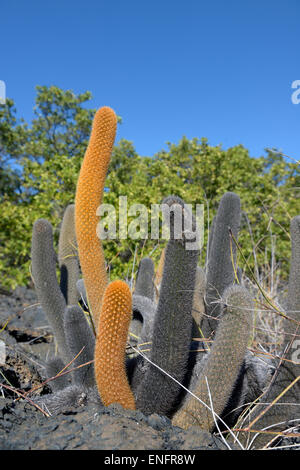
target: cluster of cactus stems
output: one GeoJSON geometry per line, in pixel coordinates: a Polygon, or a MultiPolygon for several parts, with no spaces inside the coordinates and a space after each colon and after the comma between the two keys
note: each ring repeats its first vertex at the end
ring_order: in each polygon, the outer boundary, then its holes
{"type": "MultiPolygon", "coordinates": [[[[56,255],[53,247],[52,228],[48,221],[40,219],[34,223],[32,239],[32,274],[38,298],[47,316],[55,337],[56,355],[46,364],[45,371],[48,377],[54,376],[72,361],[73,371],[70,375],[62,375],[51,382],[52,393],[38,400],[51,412],[57,413],[67,406],[81,403],[85,400],[94,399],[105,406],[118,402],[125,408],[141,410],[145,414],[157,413],[168,416],[176,426],[187,429],[194,424],[212,433],[219,418],[229,426],[233,426],[248,403],[258,402],[250,411],[250,420],[258,416],[265,402],[271,402],[295,380],[295,386],[289,388],[280,401],[286,405],[270,407],[258,421],[261,430],[280,421],[285,425],[299,414],[297,407],[300,398],[298,378],[300,366],[291,361],[283,361],[271,379],[271,373],[276,367],[251,354],[247,349],[253,328],[254,300],[248,290],[237,282],[236,247],[232,242],[231,233],[238,240],[241,212],[239,195],[229,192],[222,197],[211,230],[205,271],[198,264],[200,249],[189,249],[186,242],[191,240],[182,226],[181,239],[174,235],[174,212],[179,210],[190,222],[197,241],[197,227],[193,214],[188,212],[183,200],[176,196],[167,196],[162,203],[170,206],[170,237],[164,249],[156,273],[153,261],[149,258],[141,259],[133,292],[124,280],[109,282],[102,245],[96,231],[98,220],[96,212],[102,200],[104,185],[115,137],[117,120],[114,111],[104,106],[96,113],[88,146],[78,179],[75,202],[66,208],[60,232],[58,260],[61,275],[59,284],[56,274],[56,255]],[[147,353],[137,346],[133,357],[126,354],[127,340],[133,337],[141,344],[148,344],[147,353]]],[[[300,215],[291,222],[292,251],[288,298],[286,313],[289,318],[285,332],[287,351],[291,351],[299,327],[300,295],[300,215]]],[[[256,441],[262,446],[265,442],[265,434],[261,433],[256,441]]],[[[244,431],[239,438],[240,442],[250,438],[244,431]]]]}

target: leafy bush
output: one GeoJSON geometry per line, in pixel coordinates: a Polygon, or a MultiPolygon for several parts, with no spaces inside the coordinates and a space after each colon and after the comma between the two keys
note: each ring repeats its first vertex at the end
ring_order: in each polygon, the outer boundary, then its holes
{"type": "MultiPolygon", "coordinates": [[[[249,266],[258,270],[274,261],[274,252],[279,257],[282,278],[286,277],[289,254],[289,226],[291,218],[298,214],[300,177],[299,164],[287,161],[277,150],[268,150],[265,157],[251,158],[246,148],[240,145],[225,150],[220,146],[210,146],[205,138],[188,139],[184,136],[178,144],[168,143],[168,150],[162,150],[152,157],[141,157],[136,153],[133,143],[122,140],[115,146],[112,156],[106,185],[108,189],[102,202],[113,204],[118,211],[118,199],[120,195],[127,196],[128,207],[134,203],[145,204],[150,210],[151,204],[160,204],[166,195],[175,194],[194,205],[204,203],[206,222],[211,222],[211,215],[215,210],[222,195],[228,191],[233,191],[239,195],[247,217],[242,218],[243,222],[240,239],[244,255],[249,266]]],[[[92,98],[89,92],[76,95],[71,90],[64,91],[55,86],[47,87],[39,86],[37,91],[35,115],[30,125],[17,119],[13,101],[8,99],[6,105],[0,105],[0,160],[2,168],[0,175],[0,207],[1,211],[0,230],[0,263],[1,285],[10,288],[30,283],[30,247],[33,222],[39,218],[47,218],[56,230],[54,234],[57,243],[58,230],[65,207],[74,201],[77,178],[90,133],[92,120],[95,110],[87,108],[87,102],[92,98]]],[[[136,253],[138,257],[145,256],[154,250],[152,257],[158,260],[163,243],[157,247],[157,240],[122,240],[104,241],[106,257],[109,264],[111,278],[123,278],[131,272],[136,253]]],[[[245,268],[245,262],[239,258],[239,264],[245,268]]]]}

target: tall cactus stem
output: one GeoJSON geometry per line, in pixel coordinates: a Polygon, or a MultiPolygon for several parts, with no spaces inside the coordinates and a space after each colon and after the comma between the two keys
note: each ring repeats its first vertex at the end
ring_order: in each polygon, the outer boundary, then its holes
{"type": "Polygon", "coordinates": [[[202,330],[205,337],[209,337],[215,330],[217,326],[217,317],[221,314],[220,305],[220,300],[226,288],[234,282],[235,276],[233,265],[236,261],[236,247],[232,245],[232,253],[231,250],[229,228],[230,227],[233,234],[237,240],[240,223],[240,199],[238,195],[232,192],[228,192],[221,198],[217,214],[213,223],[210,251],[207,269],[207,280],[205,300],[206,306],[206,317],[203,322],[202,330]]]}
{"type": "Polygon", "coordinates": [[[66,305],[65,299],[61,291],[57,280],[56,271],[56,254],[53,245],[53,240],[52,225],[46,219],[38,219],[33,226],[31,256],[33,280],[38,299],[42,307],[45,312],[50,325],[52,328],[57,345],[59,354],[64,362],[68,363],[70,359],[69,352],[66,342],[63,325],[63,318],[66,305]]]}
{"type": "MultiPolygon", "coordinates": [[[[185,376],[188,360],[191,339],[192,321],[193,292],[195,285],[196,272],[199,250],[188,250],[185,243],[184,228],[181,227],[182,239],[174,239],[174,213],[171,219],[171,236],[166,248],[163,274],[158,305],[153,329],[152,346],[150,358],[152,362],[181,383],[185,376]]],[[[136,393],[137,408],[147,414],[156,413],[171,415],[182,388],[173,380],[156,367],[150,364],[141,383],[138,387],[136,393]]],[[[184,202],[178,197],[170,196],[162,202],[168,204],[170,208],[179,209],[184,213],[184,202]]],[[[191,218],[193,214],[187,214],[191,218]]]]}
{"type": "Polygon", "coordinates": [[[95,113],[91,135],[81,168],[77,185],[75,204],[75,223],[80,262],[90,308],[93,316],[95,325],[97,325],[101,308],[101,304],[104,291],[108,283],[104,255],[101,241],[97,235],[97,226],[99,221],[96,213],[98,208],[102,201],[105,181],[116,132],[117,120],[116,116],[113,110],[107,107],[103,107],[95,113]]]}

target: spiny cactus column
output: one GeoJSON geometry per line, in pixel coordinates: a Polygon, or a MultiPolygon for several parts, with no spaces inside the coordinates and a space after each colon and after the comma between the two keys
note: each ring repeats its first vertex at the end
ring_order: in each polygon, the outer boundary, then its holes
{"type": "Polygon", "coordinates": [[[95,348],[95,360],[94,364],[96,381],[99,393],[103,404],[107,406],[112,403],[120,403],[124,408],[135,409],[135,401],[127,379],[125,364],[125,353],[128,331],[132,313],[132,308],[131,293],[127,284],[122,281],[114,281],[108,285],[104,294],[99,322],[95,348]]]}
{"type": "MultiPolygon", "coordinates": [[[[56,356],[48,361],[45,365],[45,370],[46,378],[48,379],[56,376],[60,372],[64,369],[65,365],[61,359],[61,358],[56,356]]],[[[64,375],[62,375],[51,381],[48,384],[53,392],[64,389],[65,388],[71,383],[70,378],[68,374],[64,375]]]]}
{"type": "MultiPolygon", "coordinates": [[[[65,335],[69,350],[73,358],[75,358],[81,350],[80,355],[72,362],[72,367],[76,368],[76,367],[89,362],[93,360],[94,354],[95,337],[88,323],[84,313],[78,305],[73,305],[66,308],[64,319],[64,323],[65,335]]],[[[83,386],[87,388],[95,385],[94,367],[92,363],[76,369],[73,373],[73,383],[83,386]]]]}
{"type": "Polygon", "coordinates": [[[96,214],[97,209],[102,202],[102,198],[106,176],[116,132],[117,120],[116,116],[113,110],[107,107],[103,107],[97,111],[94,118],[92,131],[89,142],[81,168],[76,190],[75,211],[75,223],[80,262],[89,303],[94,319],[95,325],[97,325],[101,307],[101,301],[103,294],[108,282],[106,272],[105,261],[101,241],[98,237],[96,231],[99,220],[96,214]]]}
{"type": "Polygon", "coordinates": [[[58,248],[58,258],[61,274],[60,283],[60,287],[64,295],[67,304],[71,305],[75,305],[78,303],[79,297],[76,287],[76,283],[80,277],[80,272],[78,258],[76,237],[75,230],[75,205],[70,203],[65,210],[61,227],[60,232],[58,248]]]}
{"type": "MultiPolygon", "coordinates": [[[[250,294],[242,287],[236,285],[230,287],[224,292],[225,308],[217,330],[213,344],[199,378],[195,376],[192,378],[191,389],[192,393],[202,400],[204,403],[210,407],[210,402],[208,389],[206,381],[207,380],[213,405],[214,412],[220,417],[229,400],[245,356],[248,342],[251,332],[254,305],[250,294]]],[[[172,422],[175,425],[187,429],[191,426],[197,425],[206,430],[212,431],[215,425],[212,413],[192,395],[187,394],[185,401],[179,410],[174,416],[172,422]]]]}
{"type": "Polygon", "coordinates": [[[207,272],[207,281],[205,301],[206,303],[206,312],[207,316],[203,319],[202,330],[205,337],[209,337],[217,326],[217,320],[214,320],[221,314],[220,301],[225,289],[231,285],[234,281],[234,271],[232,263],[236,261],[236,247],[232,240],[232,245],[233,261],[231,257],[229,227],[237,240],[240,222],[240,200],[239,196],[232,192],[228,192],[221,198],[218,210],[213,225],[207,272]]]}
{"type": "MultiPolygon", "coordinates": [[[[183,229],[181,226],[182,239],[174,239],[174,214],[171,218],[171,237],[166,247],[164,267],[159,299],[153,331],[152,346],[150,358],[152,362],[181,383],[185,376],[188,360],[191,339],[192,321],[193,292],[195,284],[196,272],[199,250],[187,250],[183,229]]],[[[181,390],[180,386],[160,370],[149,363],[145,376],[136,392],[137,408],[147,414],[156,413],[167,415],[171,413],[181,390]]],[[[162,201],[171,208],[176,206],[183,212],[184,202],[178,197],[171,196],[162,201]]],[[[189,219],[193,216],[188,213],[189,219]]]]}
{"type": "MultiPolygon", "coordinates": [[[[145,356],[150,357],[150,354],[152,345],[153,329],[155,319],[157,304],[146,297],[134,294],[132,297],[132,304],[133,316],[142,317],[142,323],[139,330],[137,339],[134,339],[131,335],[130,342],[131,346],[138,346],[139,348],[145,356]]],[[[130,381],[131,388],[135,393],[144,376],[146,366],[144,358],[142,356],[137,356],[133,361],[131,356],[127,361],[127,371],[130,381]]],[[[132,331],[132,321],[129,329],[132,331]]]]}
{"type": "Polygon", "coordinates": [[[57,281],[56,272],[56,254],[54,250],[53,243],[52,225],[46,219],[39,219],[34,223],[32,237],[31,259],[32,263],[32,273],[36,292],[40,303],[47,316],[49,323],[52,328],[58,349],[60,355],[65,364],[71,360],[65,338],[63,324],[63,320],[66,303],[57,281]]]}
{"type": "MultiPolygon", "coordinates": [[[[193,306],[192,313],[194,321],[193,322],[193,330],[192,335],[195,337],[199,337],[200,333],[199,329],[202,319],[205,314],[204,298],[205,294],[206,284],[206,279],[204,270],[198,266],[196,273],[196,278],[193,297],[193,306]]],[[[155,277],[155,286],[159,287],[162,279],[165,256],[165,247],[161,254],[161,255],[157,271],[155,277]]]]}
{"type": "Polygon", "coordinates": [[[143,258],[140,262],[138,270],[137,276],[134,293],[136,295],[143,296],[148,298],[153,301],[154,297],[154,265],[153,261],[149,258],[143,258]]]}
{"type": "Polygon", "coordinates": [[[84,285],[84,281],[83,279],[79,279],[76,283],[76,288],[78,292],[79,297],[85,305],[86,307],[88,304],[88,303],[85,286],[84,285]]]}

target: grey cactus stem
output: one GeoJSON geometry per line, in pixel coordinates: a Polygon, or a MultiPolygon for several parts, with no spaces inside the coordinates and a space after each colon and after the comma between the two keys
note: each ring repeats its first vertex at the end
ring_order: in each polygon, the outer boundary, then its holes
{"type": "Polygon", "coordinates": [[[46,219],[40,219],[35,222],[33,227],[31,256],[32,266],[32,273],[35,287],[39,302],[45,312],[50,325],[52,328],[60,356],[65,364],[69,362],[70,358],[68,349],[66,343],[63,325],[63,317],[66,306],[65,299],[61,291],[57,280],[56,271],[56,254],[53,245],[53,240],[52,225],[46,219]]]}
{"type": "MultiPolygon", "coordinates": [[[[227,405],[244,360],[245,355],[252,328],[253,310],[254,305],[251,296],[247,290],[242,287],[235,285],[228,288],[224,293],[225,304],[223,314],[218,327],[214,341],[199,377],[195,376],[192,378],[191,391],[210,408],[210,393],[214,411],[219,417],[227,405]]],[[[215,423],[212,412],[192,395],[187,394],[185,401],[174,417],[172,423],[185,429],[193,425],[198,425],[204,430],[212,431],[215,425],[215,423]]]]}
{"type": "Polygon", "coordinates": [[[47,411],[51,415],[55,415],[72,410],[72,411],[76,408],[81,406],[86,401],[87,397],[84,389],[78,385],[72,384],[61,390],[59,390],[54,393],[42,396],[35,399],[35,403],[43,409],[47,411]]]}
{"type": "Polygon", "coordinates": [[[134,294],[132,297],[132,304],[133,314],[136,310],[142,318],[142,325],[140,334],[139,343],[142,343],[151,341],[156,311],[156,304],[146,297],[134,294]]]}
{"type": "MultiPolygon", "coordinates": [[[[80,353],[78,357],[72,362],[72,367],[76,367],[89,362],[93,361],[94,353],[95,337],[88,323],[84,313],[79,306],[67,306],[64,317],[64,327],[67,344],[72,358],[76,357],[80,353]]],[[[95,385],[93,362],[75,370],[73,373],[73,383],[87,387],[91,387],[95,385]]]]}
{"type": "MultiPolygon", "coordinates": [[[[48,361],[45,367],[46,374],[47,378],[48,379],[52,378],[59,374],[64,368],[65,366],[62,360],[58,357],[55,357],[48,361]]],[[[59,390],[61,390],[71,384],[70,378],[68,374],[67,374],[56,377],[48,383],[52,391],[55,392],[59,390]]]]}
{"type": "MultiPolygon", "coordinates": [[[[148,298],[134,294],[132,297],[132,302],[133,316],[137,312],[142,319],[141,325],[139,331],[139,336],[134,341],[132,337],[130,339],[130,344],[136,348],[137,346],[144,356],[150,357],[152,344],[153,330],[157,305],[148,298]]],[[[143,379],[147,364],[145,364],[146,360],[141,356],[137,356],[133,360],[129,360],[127,364],[129,368],[128,373],[132,390],[134,393],[143,379]]],[[[131,321],[130,332],[132,327],[132,323],[131,321]]]]}
{"type": "MultiPolygon", "coordinates": [[[[153,300],[155,295],[154,274],[154,265],[153,261],[149,258],[144,258],[140,261],[136,279],[134,291],[134,295],[140,299],[148,299],[151,303],[153,300]]],[[[143,316],[141,312],[137,308],[133,309],[133,318],[130,325],[131,342],[135,342],[135,346],[139,342],[141,342],[139,338],[143,327],[143,316]]]]}
{"type": "Polygon", "coordinates": [[[88,303],[86,291],[84,284],[84,280],[83,279],[79,279],[76,283],[76,288],[78,292],[79,296],[79,297],[82,301],[86,307],[87,309],[88,307],[88,303]]]}
{"type": "MultiPolygon", "coordinates": [[[[164,267],[159,299],[153,330],[152,345],[150,358],[152,362],[180,382],[182,382],[185,374],[188,361],[189,349],[191,338],[192,320],[193,292],[195,284],[196,272],[199,250],[187,250],[185,244],[185,239],[179,240],[174,238],[174,219],[171,215],[171,237],[166,247],[164,267]]],[[[146,414],[156,413],[170,415],[181,390],[180,386],[157,368],[150,364],[141,383],[136,392],[136,400],[137,408],[141,410],[146,414]]],[[[176,205],[183,212],[184,203],[179,197],[171,196],[162,201],[170,206],[176,205]]]]}
{"type": "Polygon", "coordinates": [[[75,229],[75,205],[70,203],[65,210],[61,227],[60,232],[58,248],[58,258],[61,275],[60,282],[60,286],[66,300],[66,303],[70,305],[74,305],[78,303],[79,297],[76,287],[76,283],[80,277],[80,272],[78,258],[75,229]]]}
{"type": "Polygon", "coordinates": [[[214,221],[207,269],[207,282],[205,299],[206,307],[206,316],[203,321],[202,330],[205,337],[209,337],[213,333],[217,326],[217,318],[221,313],[221,308],[220,301],[225,290],[228,287],[234,282],[235,277],[233,263],[236,264],[236,248],[235,244],[230,242],[229,227],[237,240],[240,223],[240,199],[238,195],[229,191],[221,198],[217,214],[214,221]],[[231,245],[232,247],[232,256],[231,253],[231,245]]]}
{"type": "Polygon", "coordinates": [[[154,265],[153,261],[149,258],[143,258],[140,262],[138,270],[137,276],[134,293],[137,295],[143,296],[153,300],[155,292],[154,287],[154,265]]]}

